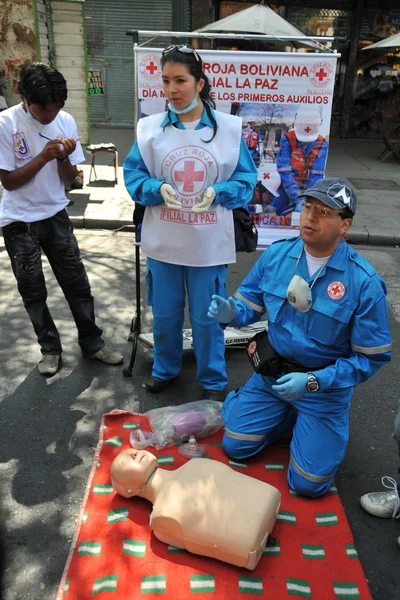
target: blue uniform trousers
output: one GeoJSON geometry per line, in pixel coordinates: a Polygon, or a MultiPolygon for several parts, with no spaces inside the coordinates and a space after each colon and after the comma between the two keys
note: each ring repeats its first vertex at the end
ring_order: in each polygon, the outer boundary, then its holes
{"type": "Polygon", "coordinates": [[[173,379],[181,371],[185,298],[185,288],[188,296],[190,320],[192,327],[193,343],[197,366],[197,380],[204,389],[223,390],[227,384],[225,357],[224,335],[221,326],[207,315],[212,295],[216,294],[226,297],[227,265],[204,267],[190,267],[171,264],[148,258],[147,269],[148,303],[153,309],[154,358],[152,375],[162,379],[173,379]]]}
{"type": "Polygon", "coordinates": [[[322,495],[331,488],[335,473],[344,456],[348,440],[348,410],[353,388],[336,389],[329,392],[306,393],[300,400],[290,403],[282,399],[272,388],[276,379],[254,374],[240,390],[229,392],[223,406],[223,416],[225,423],[225,431],[223,439],[223,448],[226,454],[235,459],[241,459],[252,456],[289,431],[293,431],[290,447],[290,462],[287,475],[289,486],[300,494],[314,497],[322,495]]]}

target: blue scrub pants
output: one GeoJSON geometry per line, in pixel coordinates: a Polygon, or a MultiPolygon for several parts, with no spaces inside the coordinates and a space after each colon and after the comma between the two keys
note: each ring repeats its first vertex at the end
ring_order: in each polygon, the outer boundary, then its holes
{"type": "Polygon", "coordinates": [[[188,296],[190,317],[197,368],[197,380],[204,389],[223,390],[227,384],[225,357],[224,335],[222,327],[207,315],[212,295],[217,294],[226,298],[226,282],[228,269],[226,265],[206,267],[189,267],[171,264],[148,258],[147,267],[148,301],[153,311],[153,326],[154,342],[152,375],[161,379],[172,379],[180,373],[182,361],[183,330],[185,299],[185,289],[188,296]]]}
{"type": "Polygon", "coordinates": [[[264,377],[254,373],[244,386],[238,390],[229,393],[224,402],[222,414],[225,422],[225,431],[223,439],[223,449],[229,457],[240,460],[254,455],[286,433],[293,431],[290,447],[290,461],[287,474],[289,486],[300,494],[313,497],[321,496],[331,488],[334,476],[345,454],[348,438],[348,410],[353,388],[336,389],[329,392],[306,393],[301,399],[291,403],[287,402],[272,389],[276,379],[269,377],[264,377]]]}

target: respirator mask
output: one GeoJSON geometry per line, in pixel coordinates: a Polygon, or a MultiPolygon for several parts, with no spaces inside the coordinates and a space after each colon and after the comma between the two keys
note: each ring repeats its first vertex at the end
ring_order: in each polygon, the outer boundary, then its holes
{"type": "Polygon", "coordinates": [[[312,294],[311,289],[308,283],[302,277],[298,275],[294,275],[290,282],[287,290],[286,297],[289,303],[295,308],[301,312],[304,313],[309,311],[312,305],[312,294]]]}
{"type": "MultiPolygon", "coordinates": [[[[322,271],[329,259],[329,256],[318,270],[314,279],[310,286],[301,275],[293,275],[286,292],[286,297],[290,305],[301,312],[304,313],[308,312],[312,306],[312,289],[322,271]]],[[[303,247],[297,259],[294,271],[295,272],[297,268],[304,249],[303,247]]]]}

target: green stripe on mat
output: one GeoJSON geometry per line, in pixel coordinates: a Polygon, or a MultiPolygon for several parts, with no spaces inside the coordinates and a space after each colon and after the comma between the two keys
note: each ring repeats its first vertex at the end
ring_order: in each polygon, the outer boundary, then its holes
{"type": "Polygon", "coordinates": [[[229,460],[229,465],[233,467],[244,468],[245,468],[246,470],[247,466],[245,463],[241,463],[231,460],[229,460]]]}
{"type": "Polygon", "coordinates": [[[311,589],[308,581],[289,578],[287,578],[286,581],[287,590],[290,595],[295,595],[307,598],[312,598],[311,589]]]}
{"type": "Polygon", "coordinates": [[[139,422],[135,421],[129,422],[131,421],[128,421],[123,423],[123,429],[129,430],[130,429],[136,429],[140,425],[139,422]]]}
{"type": "Polygon", "coordinates": [[[297,524],[296,517],[295,513],[287,511],[280,511],[279,509],[277,517],[277,522],[279,522],[291,524],[295,525],[297,524]]]}
{"type": "Polygon", "coordinates": [[[109,484],[95,484],[93,488],[93,494],[102,495],[109,495],[113,493],[113,486],[109,484]]]}
{"type": "Polygon", "coordinates": [[[360,593],[358,587],[355,583],[333,583],[334,592],[337,598],[360,598],[360,593]]]}
{"type": "Polygon", "coordinates": [[[348,557],[351,558],[358,558],[358,553],[356,549],[355,545],[351,544],[345,544],[345,549],[348,557]]]}
{"type": "Polygon", "coordinates": [[[310,545],[306,545],[302,544],[301,546],[302,548],[302,552],[304,557],[310,559],[325,559],[326,557],[325,552],[323,546],[310,545]]]}
{"type": "Polygon", "coordinates": [[[253,577],[239,576],[238,580],[239,586],[239,591],[252,594],[259,595],[263,594],[263,588],[262,579],[258,577],[253,577]]]}
{"type": "Polygon", "coordinates": [[[169,545],[168,548],[168,553],[175,554],[182,554],[188,552],[184,549],[179,548],[169,545]]]}
{"type": "Polygon", "coordinates": [[[115,436],[110,438],[109,438],[103,442],[107,445],[108,445],[120,448],[122,444],[122,438],[120,437],[115,436]]]}
{"type": "Polygon", "coordinates": [[[113,574],[99,579],[95,579],[93,586],[92,594],[95,595],[99,593],[107,591],[112,592],[116,592],[117,588],[117,582],[118,576],[113,574]]]}
{"type": "Polygon", "coordinates": [[[89,541],[82,541],[79,546],[77,553],[78,555],[83,556],[83,555],[88,556],[99,556],[101,552],[101,548],[102,544],[89,541]]]}
{"type": "Polygon", "coordinates": [[[174,463],[174,456],[172,455],[168,455],[170,456],[158,456],[157,459],[159,465],[173,465],[174,463]]]}
{"type": "Polygon", "coordinates": [[[277,462],[269,462],[265,463],[265,468],[266,470],[277,471],[282,471],[284,470],[284,466],[283,463],[277,462]]]}
{"type": "Polygon", "coordinates": [[[107,520],[107,524],[111,524],[113,523],[127,520],[129,512],[129,508],[120,508],[113,510],[109,511],[107,520]]]}
{"type": "Polygon", "coordinates": [[[166,576],[162,575],[156,575],[152,576],[142,577],[141,584],[141,592],[143,593],[166,594],[166,576]]]}
{"type": "Polygon", "coordinates": [[[315,517],[316,521],[319,526],[326,526],[337,525],[339,522],[338,518],[336,514],[337,513],[319,513],[315,515],[315,517]]]}
{"type": "Polygon", "coordinates": [[[65,582],[63,592],[63,594],[67,594],[69,590],[70,583],[70,579],[67,579],[65,582]]]}
{"type": "Polygon", "coordinates": [[[212,575],[190,575],[190,588],[193,593],[206,593],[215,592],[215,577],[212,575]]]}
{"type": "Polygon", "coordinates": [[[274,555],[279,556],[281,555],[281,551],[279,543],[278,545],[266,546],[263,551],[263,555],[274,555]]]}
{"type": "Polygon", "coordinates": [[[146,550],[146,543],[140,540],[136,540],[124,539],[123,546],[122,550],[123,554],[127,554],[139,557],[145,556],[146,550]]]}

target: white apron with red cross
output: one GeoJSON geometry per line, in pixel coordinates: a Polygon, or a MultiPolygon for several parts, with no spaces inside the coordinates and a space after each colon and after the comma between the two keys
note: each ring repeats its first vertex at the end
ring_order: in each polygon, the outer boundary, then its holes
{"type": "Polygon", "coordinates": [[[176,197],[182,202],[182,208],[178,210],[169,209],[164,203],[151,207],[146,207],[142,232],[142,250],[148,257],[173,264],[200,267],[232,263],[236,261],[233,215],[232,211],[219,204],[212,204],[206,213],[196,214],[191,209],[202,200],[205,190],[217,182],[228,181],[234,172],[239,158],[241,135],[241,119],[231,115],[215,112],[218,128],[215,138],[209,143],[203,142],[211,139],[214,130],[208,126],[198,130],[181,130],[169,125],[163,130],[160,125],[165,117],[165,112],[138,120],[137,135],[139,150],[151,177],[170,184],[176,190],[176,197]]]}

